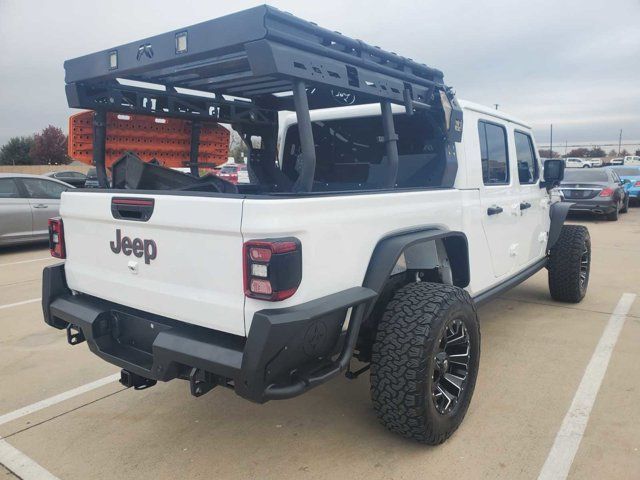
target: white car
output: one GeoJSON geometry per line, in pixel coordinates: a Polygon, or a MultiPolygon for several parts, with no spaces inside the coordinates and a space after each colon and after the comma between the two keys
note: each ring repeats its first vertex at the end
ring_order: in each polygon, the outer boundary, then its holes
{"type": "Polygon", "coordinates": [[[625,156],[624,159],[624,165],[640,165],[640,156],[635,155],[633,156],[625,156]]]}
{"type": "Polygon", "coordinates": [[[573,157],[568,157],[564,159],[566,168],[591,168],[592,166],[591,162],[587,160],[581,158],[573,157]]]}
{"type": "Polygon", "coordinates": [[[601,167],[603,164],[603,160],[600,158],[588,158],[584,160],[589,163],[591,167],[601,167]]]}
{"type": "MultiPolygon", "coordinates": [[[[154,53],[142,62],[122,61],[112,73],[106,56],[132,52],[121,46],[64,62],[67,82],[83,79],[67,89],[70,107],[88,108],[96,84],[117,97],[121,88],[138,90],[115,79],[143,78],[148,82],[229,91],[242,100],[210,96],[200,102],[181,100],[178,87],[152,92],[164,115],[203,121],[213,111],[217,122],[232,124],[248,145],[252,184],[209,183],[201,192],[134,168],[125,173],[140,189],[67,192],[62,195],[61,218],[51,221],[50,252],[65,262],[44,269],[42,304],[46,323],[65,330],[69,344],[88,343],[93,353],[122,368],[121,382],[128,387],[147,388],[162,380],[185,379],[196,397],[218,386],[228,387],[241,397],[258,403],[295,397],[344,373],[352,380],[368,369],[350,370],[353,356],[370,367],[372,405],[382,423],[396,433],[427,444],[441,444],[459,427],[471,400],[479,368],[480,338],[477,305],[492,299],[547,267],[551,297],[562,302],[580,302],[587,291],[591,256],[589,233],[583,225],[563,225],[569,204],[551,202],[550,191],[560,183],[565,169],[562,160],[547,160],[543,177],[531,126],[499,110],[456,99],[440,71],[304,21],[265,5],[134,43],[154,46],[154,53]],[[286,28],[286,45],[278,41],[286,28]]],[[[138,113],[145,106],[141,101],[101,107],[138,113]]]]}
{"type": "Polygon", "coordinates": [[[612,165],[624,165],[624,158],[622,157],[617,157],[619,158],[614,158],[610,160],[609,164],[612,165]]]}
{"type": "Polygon", "coordinates": [[[63,192],[75,188],[67,183],[44,176],[12,173],[0,173],[0,246],[46,241],[48,237],[48,219],[59,215],[60,196],[63,192]]]}

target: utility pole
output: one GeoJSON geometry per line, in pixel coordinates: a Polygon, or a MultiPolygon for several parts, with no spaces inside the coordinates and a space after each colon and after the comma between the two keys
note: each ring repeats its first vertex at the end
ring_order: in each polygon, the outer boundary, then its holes
{"type": "Polygon", "coordinates": [[[568,143],[568,141],[565,141],[565,156],[567,155],[568,143]]]}
{"type": "Polygon", "coordinates": [[[497,104],[494,104],[496,110],[498,110],[499,104],[495,103],[497,104]]]}
{"type": "Polygon", "coordinates": [[[619,157],[621,155],[621,151],[622,135],[622,128],[619,133],[619,138],[618,153],[619,157]]]}
{"type": "Polygon", "coordinates": [[[550,127],[550,158],[553,158],[553,124],[551,124],[550,127]]]}

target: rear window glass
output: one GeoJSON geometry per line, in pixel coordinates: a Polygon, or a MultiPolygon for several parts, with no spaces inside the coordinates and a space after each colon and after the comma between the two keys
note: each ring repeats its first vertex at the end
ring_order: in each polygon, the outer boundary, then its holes
{"type": "Polygon", "coordinates": [[[572,170],[566,169],[564,175],[564,181],[574,181],[572,182],[580,181],[603,182],[608,182],[609,178],[606,171],[593,169],[572,170]]]}
{"type": "MultiPolygon", "coordinates": [[[[316,150],[316,168],[314,182],[314,190],[324,191],[386,188],[390,165],[387,156],[381,117],[361,117],[312,122],[312,126],[316,150]]],[[[442,141],[435,138],[432,129],[427,120],[417,114],[412,117],[402,114],[394,114],[395,131],[398,137],[398,170],[395,184],[399,188],[434,187],[441,186],[444,169],[442,141]]],[[[292,179],[297,178],[298,160],[300,149],[297,125],[292,125],[287,132],[283,153],[283,171],[292,179]]]]}

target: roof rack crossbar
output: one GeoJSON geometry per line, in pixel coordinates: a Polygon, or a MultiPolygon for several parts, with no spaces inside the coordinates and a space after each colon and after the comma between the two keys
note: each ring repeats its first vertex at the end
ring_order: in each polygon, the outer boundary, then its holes
{"type": "MultiPolygon", "coordinates": [[[[182,29],[151,37],[65,62],[68,101],[70,107],[96,109],[107,105],[117,111],[132,111],[129,104],[122,105],[118,102],[129,95],[137,113],[145,113],[135,91],[113,86],[115,79],[120,78],[164,85],[168,91],[148,93],[164,105],[176,104],[176,110],[169,108],[159,113],[156,108],[146,113],[193,118],[197,117],[218,119],[208,111],[213,105],[202,99],[200,106],[181,106],[174,88],[194,89],[209,93],[231,94],[256,100],[275,109],[294,109],[292,99],[271,101],[264,99],[282,91],[293,82],[301,79],[309,89],[323,90],[322,96],[309,97],[310,108],[323,108],[347,104],[378,103],[384,101],[403,105],[405,88],[410,88],[416,109],[439,101],[434,89],[445,89],[442,72],[396,54],[328,30],[271,7],[260,6],[182,29]],[[114,97],[96,98],[96,93],[106,89],[117,89],[114,97]],[[184,35],[184,45],[178,51],[177,34],[184,35]],[[165,101],[160,97],[172,97],[165,101]]],[[[219,120],[237,123],[232,117],[219,120]]]]}

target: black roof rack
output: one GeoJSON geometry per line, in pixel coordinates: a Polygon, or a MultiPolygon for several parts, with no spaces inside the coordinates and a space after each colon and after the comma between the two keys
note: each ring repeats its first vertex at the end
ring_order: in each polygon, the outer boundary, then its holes
{"type": "MultiPolygon", "coordinates": [[[[192,119],[190,163],[192,174],[197,175],[200,120],[230,123],[240,134],[249,149],[249,169],[268,180],[276,177],[279,188],[289,183],[274,166],[277,147],[275,139],[270,137],[259,151],[250,146],[251,135],[271,137],[277,132],[278,110],[296,110],[301,146],[300,176],[289,188],[293,191],[309,192],[313,186],[316,159],[309,109],[376,103],[381,105],[384,140],[389,164],[386,186],[393,188],[397,174],[398,154],[391,103],[403,104],[409,116],[419,109],[436,119],[442,133],[450,142],[460,141],[462,130],[462,113],[451,90],[444,85],[442,71],[320,27],[315,24],[265,5],[64,62],[67,98],[70,107],[94,110],[93,156],[101,186],[108,186],[104,162],[107,111],[192,119]]],[[[455,164],[454,149],[448,149],[449,163],[455,164]]]]}
{"type": "Polygon", "coordinates": [[[306,83],[310,109],[385,101],[407,105],[413,101],[417,107],[430,105],[436,97],[435,89],[446,90],[441,71],[321,27],[269,6],[264,5],[173,31],[70,60],[65,62],[67,99],[70,107],[227,121],[236,123],[245,121],[272,123],[274,110],[293,110],[292,81],[302,80],[306,83]]]}

